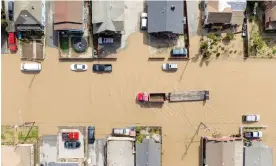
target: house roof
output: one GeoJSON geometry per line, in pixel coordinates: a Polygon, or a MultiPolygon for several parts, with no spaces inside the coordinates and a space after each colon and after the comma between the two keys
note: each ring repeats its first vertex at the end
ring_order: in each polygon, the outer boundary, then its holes
{"type": "Polygon", "coordinates": [[[276,1],[271,1],[267,2],[267,4],[265,14],[265,21],[267,25],[266,24],[268,30],[269,29],[276,29],[276,1]]]}
{"type": "Polygon", "coordinates": [[[15,22],[15,25],[40,25],[40,23],[30,12],[26,10],[22,10],[19,14],[15,22]]]}
{"type": "Polygon", "coordinates": [[[112,32],[124,31],[124,10],[125,6],[124,5],[124,1],[92,1],[92,16],[93,32],[94,34],[99,33],[106,31],[114,31],[112,32]]]}
{"type": "Polygon", "coordinates": [[[62,30],[73,29],[82,30],[83,26],[83,1],[55,1],[55,5],[54,24],[54,30],[62,30]]]}
{"type": "Polygon", "coordinates": [[[243,143],[242,139],[226,140],[221,139],[217,139],[209,140],[211,139],[206,139],[206,146],[205,153],[206,151],[205,165],[216,166],[222,166],[220,165],[227,166],[243,166],[243,143]]]}
{"type": "Polygon", "coordinates": [[[142,143],[138,144],[136,144],[136,166],[161,166],[161,145],[160,143],[156,143],[153,139],[144,139],[142,143]]]}
{"type": "Polygon", "coordinates": [[[252,145],[253,146],[245,147],[245,165],[243,166],[273,166],[273,152],[272,148],[267,147],[264,143],[260,142],[253,142],[252,145]]]}
{"type": "MultiPolygon", "coordinates": [[[[119,140],[109,140],[107,143],[107,166],[111,166],[115,165],[120,166],[134,166],[134,162],[133,145],[133,141],[127,140],[123,140],[117,139],[119,140]]],[[[121,137],[116,137],[119,138],[121,137]]]]}
{"type": "Polygon", "coordinates": [[[234,24],[238,24],[239,25],[243,23],[244,15],[244,11],[246,7],[246,1],[244,0],[228,0],[224,1],[222,0],[219,0],[215,1],[208,1],[207,4],[206,10],[208,14],[207,19],[207,23],[224,23],[228,24],[229,23],[234,24]]]}
{"type": "Polygon", "coordinates": [[[175,1],[165,0],[163,1],[147,1],[148,13],[148,33],[166,32],[170,32],[178,34],[183,34],[184,28],[184,15],[183,17],[184,11],[184,2],[182,1],[175,1]]]}

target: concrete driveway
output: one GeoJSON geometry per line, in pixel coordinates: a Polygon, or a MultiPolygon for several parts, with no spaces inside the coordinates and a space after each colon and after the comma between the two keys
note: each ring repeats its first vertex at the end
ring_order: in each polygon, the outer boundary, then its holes
{"type": "Polygon", "coordinates": [[[192,1],[190,0],[186,2],[187,7],[188,23],[189,29],[189,33],[190,37],[192,37],[196,35],[198,27],[198,20],[199,14],[198,9],[199,11],[198,6],[198,1],[192,1]]]}

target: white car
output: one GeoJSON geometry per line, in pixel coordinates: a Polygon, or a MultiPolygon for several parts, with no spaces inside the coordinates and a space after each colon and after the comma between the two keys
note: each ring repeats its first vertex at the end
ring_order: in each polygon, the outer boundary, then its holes
{"type": "Polygon", "coordinates": [[[245,132],[244,135],[245,138],[262,138],[263,134],[262,131],[248,131],[250,132],[245,132]]]}
{"type": "Polygon", "coordinates": [[[243,115],[242,119],[243,119],[244,122],[258,122],[260,119],[260,115],[256,114],[250,114],[248,115],[243,115]]]}
{"type": "Polygon", "coordinates": [[[88,68],[89,67],[85,64],[71,64],[70,69],[73,71],[86,71],[88,68]]]}
{"type": "Polygon", "coordinates": [[[140,18],[141,19],[140,22],[141,20],[140,24],[141,28],[140,26],[141,30],[146,30],[147,28],[147,13],[142,12],[140,18]]]}
{"type": "Polygon", "coordinates": [[[162,69],[165,71],[176,71],[177,69],[177,64],[166,63],[162,65],[162,69]]]}

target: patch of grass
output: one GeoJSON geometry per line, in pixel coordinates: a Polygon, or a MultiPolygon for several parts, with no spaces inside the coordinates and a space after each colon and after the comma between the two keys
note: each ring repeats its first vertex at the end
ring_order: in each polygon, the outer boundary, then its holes
{"type": "Polygon", "coordinates": [[[276,49],[273,49],[272,53],[275,55],[276,55],[276,49]]]}

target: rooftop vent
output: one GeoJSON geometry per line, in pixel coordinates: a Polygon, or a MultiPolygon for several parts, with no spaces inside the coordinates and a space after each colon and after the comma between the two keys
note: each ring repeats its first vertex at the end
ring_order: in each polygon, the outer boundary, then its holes
{"type": "Polygon", "coordinates": [[[175,10],[175,6],[173,4],[171,7],[172,12],[173,11],[175,10]]]}

